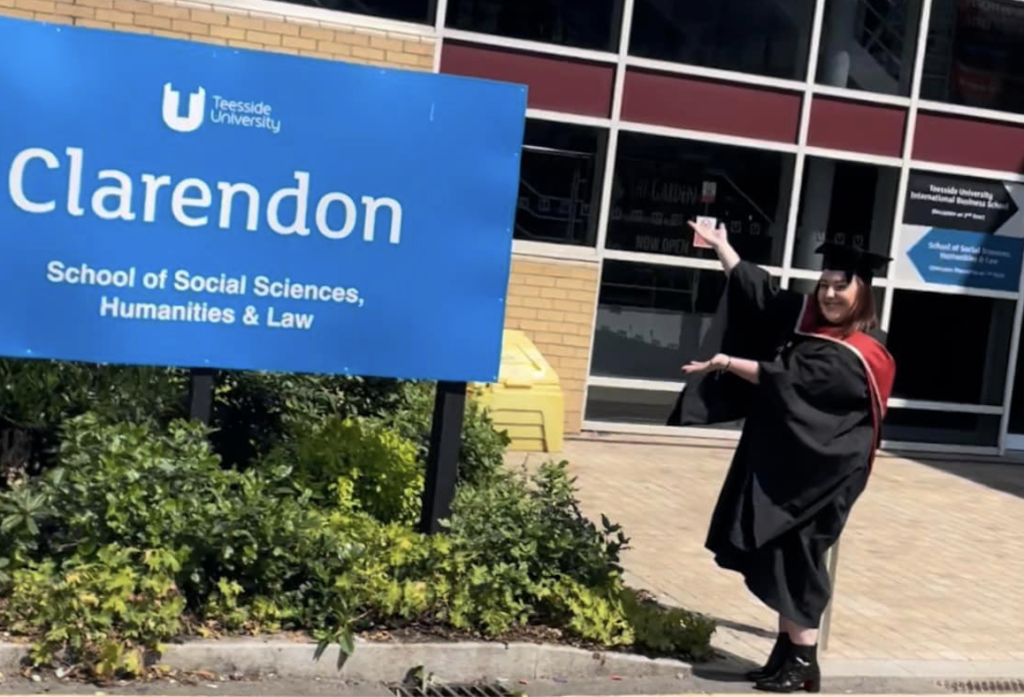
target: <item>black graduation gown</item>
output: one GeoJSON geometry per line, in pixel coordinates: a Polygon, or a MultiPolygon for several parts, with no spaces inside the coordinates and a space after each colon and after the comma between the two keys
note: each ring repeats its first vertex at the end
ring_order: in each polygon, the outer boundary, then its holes
{"type": "Polygon", "coordinates": [[[742,573],[751,592],[782,616],[806,627],[818,627],[831,594],[825,559],[826,551],[837,541],[854,503],[866,485],[877,440],[866,369],[855,352],[835,341],[800,335],[796,331],[804,305],[804,295],[776,289],[767,272],[745,261],[731,271],[727,289],[701,351],[705,358],[719,352],[760,361],[760,384],[754,385],[729,374],[703,374],[690,380],[669,420],[672,425],[708,424],[745,418],[742,434],[712,518],[706,544],[721,567],[742,573]]]}

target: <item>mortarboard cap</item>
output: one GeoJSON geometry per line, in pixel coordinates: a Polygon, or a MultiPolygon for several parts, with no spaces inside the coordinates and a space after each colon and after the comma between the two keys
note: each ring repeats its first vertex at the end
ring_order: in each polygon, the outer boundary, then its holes
{"type": "Polygon", "coordinates": [[[831,241],[824,243],[817,248],[816,253],[823,254],[823,270],[841,271],[850,276],[856,275],[866,283],[870,284],[875,273],[891,260],[891,258],[858,248],[839,244],[831,241]]]}

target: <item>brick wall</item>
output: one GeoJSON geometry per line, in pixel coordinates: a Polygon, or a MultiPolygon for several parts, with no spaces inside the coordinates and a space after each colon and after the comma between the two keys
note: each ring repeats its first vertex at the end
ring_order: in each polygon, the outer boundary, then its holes
{"type": "Polygon", "coordinates": [[[567,433],[579,432],[582,424],[583,394],[593,332],[594,307],[597,299],[599,272],[597,263],[558,261],[516,256],[513,261],[506,319],[506,328],[522,330],[535,344],[559,375],[565,395],[567,433]]]}
{"type": "Polygon", "coordinates": [[[288,15],[291,5],[280,2],[280,14],[273,14],[230,9],[208,3],[165,0],[0,0],[0,15],[87,27],[118,30],[244,48],[340,60],[356,63],[421,70],[433,70],[434,38],[347,25],[340,20],[336,23],[309,20],[288,15]]]}

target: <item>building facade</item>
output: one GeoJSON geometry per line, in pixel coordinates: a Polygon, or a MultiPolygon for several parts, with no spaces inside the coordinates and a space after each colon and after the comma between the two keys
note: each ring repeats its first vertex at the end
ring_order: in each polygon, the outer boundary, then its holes
{"type": "MultiPolygon", "coordinates": [[[[1021,249],[1024,220],[1024,3],[1017,0],[376,0],[210,0],[0,0],[0,14],[89,27],[138,32],[242,48],[510,81],[530,86],[507,326],[525,331],[559,372],[567,396],[567,430],[659,432],[682,384],[680,369],[694,354],[726,281],[711,251],[696,245],[684,222],[703,214],[723,220],[740,255],[767,268],[785,287],[810,291],[822,264],[814,249],[827,238],[890,254],[894,260],[875,282],[875,296],[899,369],[885,435],[889,446],[982,453],[1024,449],[1024,370],[1018,370],[1021,323],[1021,249]]],[[[735,437],[736,425],[690,433],[735,437]]]]}

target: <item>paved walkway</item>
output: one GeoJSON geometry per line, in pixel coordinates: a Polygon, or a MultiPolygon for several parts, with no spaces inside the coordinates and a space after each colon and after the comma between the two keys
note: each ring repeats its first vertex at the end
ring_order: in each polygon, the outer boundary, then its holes
{"type": "MultiPolygon", "coordinates": [[[[831,661],[872,665],[943,663],[953,672],[960,661],[982,662],[995,669],[1024,663],[1024,465],[969,465],[950,462],[919,462],[893,457],[881,457],[867,491],[857,505],[840,546],[836,596],[827,656],[831,661]]],[[[603,513],[623,524],[633,543],[624,560],[633,582],[680,605],[715,617],[720,623],[715,645],[743,657],[759,661],[771,646],[773,616],[747,592],[739,576],[719,570],[703,547],[707,523],[732,454],[730,449],[715,443],[609,437],[567,442],[565,455],[578,477],[584,509],[591,517],[603,513]]],[[[509,458],[522,463],[524,455],[509,458]]]]}

